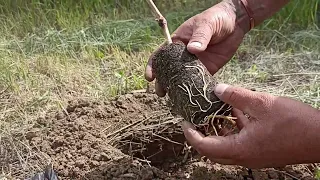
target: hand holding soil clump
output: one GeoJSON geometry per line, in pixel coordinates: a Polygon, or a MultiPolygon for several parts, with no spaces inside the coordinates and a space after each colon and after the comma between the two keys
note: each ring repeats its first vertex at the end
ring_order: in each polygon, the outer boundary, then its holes
{"type": "Polygon", "coordinates": [[[172,105],[172,110],[174,114],[181,116],[186,120],[198,127],[204,127],[208,128],[210,126],[215,129],[214,124],[220,124],[219,120],[231,120],[231,118],[227,117],[230,112],[230,107],[216,97],[213,91],[217,81],[209,72],[199,59],[195,55],[188,52],[186,45],[181,42],[172,42],[167,27],[166,21],[156,8],[151,0],[151,4],[154,10],[158,15],[160,17],[158,21],[160,26],[164,30],[168,43],[163,45],[155,52],[151,58],[153,70],[159,84],[167,92],[172,105]]]}

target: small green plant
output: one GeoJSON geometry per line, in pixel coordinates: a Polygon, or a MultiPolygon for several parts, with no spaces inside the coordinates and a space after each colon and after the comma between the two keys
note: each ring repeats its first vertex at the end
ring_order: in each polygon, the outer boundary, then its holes
{"type": "Polygon", "coordinates": [[[318,167],[315,171],[315,179],[320,180],[320,169],[318,167]]]}
{"type": "Polygon", "coordinates": [[[253,64],[247,71],[245,74],[250,75],[248,76],[252,77],[258,82],[262,83],[266,81],[269,75],[268,73],[263,71],[259,69],[258,68],[256,64],[253,64]]]}

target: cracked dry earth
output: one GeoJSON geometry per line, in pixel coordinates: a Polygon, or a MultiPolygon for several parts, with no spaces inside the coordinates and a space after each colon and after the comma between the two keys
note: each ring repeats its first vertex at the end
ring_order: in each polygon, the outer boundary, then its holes
{"type": "Polygon", "coordinates": [[[120,96],[107,102],[92,102],[84,100],[71,101],[64,111],[48,114],[45,118],[39,119],[37,123],[26,135],[28,142],[33,149],[45,155],[52,161],[53,167],[61,179],[180,179],[253,179],[257,180],[270,179],[312,179],[313,165],[288,166],[281,169],[274,169],[252,170],[236,166],[222,166],[200,157],[194,151],[187,153],[184,144],[185,140],[179,125],[179,120],[171,115],[165,98],[159,98],[154,93],[136,92],[120,96]]]}

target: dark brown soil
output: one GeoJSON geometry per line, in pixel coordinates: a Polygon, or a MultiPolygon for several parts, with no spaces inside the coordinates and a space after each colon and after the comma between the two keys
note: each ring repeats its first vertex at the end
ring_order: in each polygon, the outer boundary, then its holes
{"type": "Polygon", "coordinates": [[[228,105],[221,107],[225,104],[217,98],[214,93],[213,90],[217,82],[217,79],[209,73],[207,69],[197,57],[189,52],[187,50],[186,46],[181,42],[176,42],[170,44],[164,45],[155,52],[152,56],[152,65],[154,70],[155,76],[161,87],[165,88],[168,93],[172,105],[172,109],[175,114],[181,116],[186,120],[190,121],[197,125],[207,122],[206,117],[217,112],[217,115],[230,115],[230,109],[228,105]]]}
{"type": "Polygon", "coordinates": [[[254,179],[258,180],[269,179],[292,179],[296,178],[311,179],[310,166],[305,165],[295,166],[290,166],[284,169],[250,170],[237,166],[224,166],[216,164],[198,156],[196,152],[187,150],[184,145],[185,140],[179,125],[181,120],[172,116],[166,105],[166,98],[158,98],[155,94],[141,93],[131,93],[107,102],[92,102],[83,100],[71,101],[65,111],[49,114],[45,118],[39,119],[38,123],[26,134],[31,148],[39,154],[44,154],[52,161],[54,169],[61,179],[176,179],[254,179]]]}

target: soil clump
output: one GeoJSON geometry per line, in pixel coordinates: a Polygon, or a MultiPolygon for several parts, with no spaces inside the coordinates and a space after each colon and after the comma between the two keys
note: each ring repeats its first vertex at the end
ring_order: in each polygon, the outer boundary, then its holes
{"type": "Polygon", "coordinates": [[[161,87],[164,87],[169,96],[173,113],[182,117],[197,126],[197,125],[209,123],[210,119],[214,119],[213,115],[222,115],[226,116],[230,115],[231,107],[218,99],[214,92],[214,88],[218,80],[213,76],[209,72],[202,62],[195,55],[190,53],[182,42],[175,42],[161,46],[151,57],[155,76],[161,87]]]}

